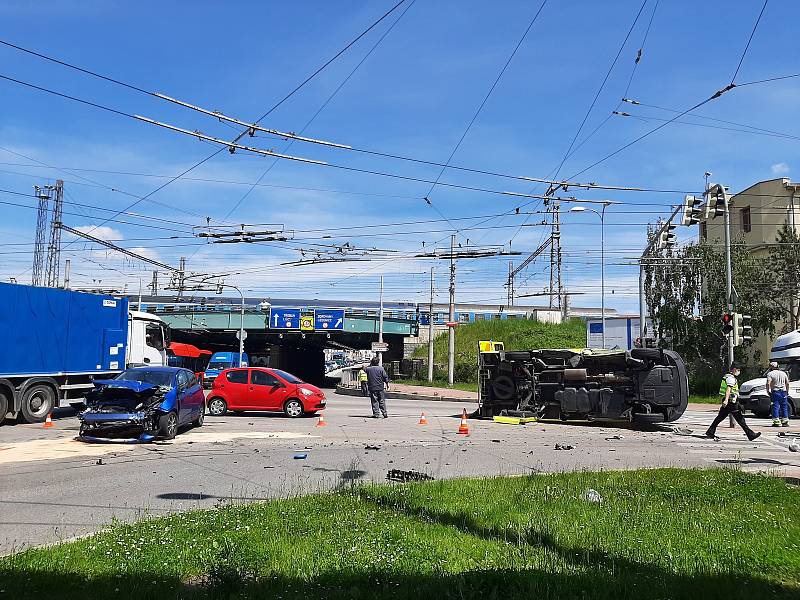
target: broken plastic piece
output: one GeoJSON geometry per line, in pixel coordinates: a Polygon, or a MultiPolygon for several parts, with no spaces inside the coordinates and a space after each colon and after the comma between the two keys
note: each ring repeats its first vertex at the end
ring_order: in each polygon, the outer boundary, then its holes
{"type": "Polygon", "coordinates": [[[406,471],[393,469],[387,472],[387,480],[402,482],[417,481],[424,481],[433,480],[434,478],[426,474],[415,471],[406,471]]]}

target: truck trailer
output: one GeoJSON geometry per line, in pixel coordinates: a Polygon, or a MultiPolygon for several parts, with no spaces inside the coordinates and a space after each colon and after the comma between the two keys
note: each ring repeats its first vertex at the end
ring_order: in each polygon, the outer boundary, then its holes
{"type": "Polygon", "coordinates": [[[10,414],[29,422],[42,422],[55,407],[82,404],[85,393],[93,389],[92,380],[112,378],[129,366],[166,364],[165,348],[169,338],[169,329],[156,315],[130,310],[127,298],[60,289],[0,283],[0,329],[4,345],[0,358],[0,424],[10,414]]]}

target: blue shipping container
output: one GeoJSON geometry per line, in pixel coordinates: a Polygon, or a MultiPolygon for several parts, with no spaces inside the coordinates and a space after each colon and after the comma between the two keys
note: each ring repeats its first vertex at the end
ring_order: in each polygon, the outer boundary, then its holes
{"type": "Polygon", "coordinates": [[[0,354],[0,375],[47,375],[104,372],[124,369],[128,334],[128,300],[105,295],[91,294],[59,289],[0,283],[0,328],[4,348],[0,354]]]}

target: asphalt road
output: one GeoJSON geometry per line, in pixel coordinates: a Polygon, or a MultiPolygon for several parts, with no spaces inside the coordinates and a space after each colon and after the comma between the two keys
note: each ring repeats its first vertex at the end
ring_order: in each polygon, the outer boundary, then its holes
{"type": "Polygon", "coordinates": [[[34,545],[50,543],[95,531],[115,520],[127,521],[177,511],[333,489],[359,481],[384,481],[389,469],[417,470],[436,478],[525,474],[536,472],[670,466],[729,466],[800,476],[800,455],[788,452],[788,439],[778,437],[765,420],[750,419],[752,426],[765,432],[760,441],[749,443],[739,429],[719,428],[720,442],[701,438],[715,410],[689,410],[676,425],[693,432],[674,433],[670,428],[645,431],[592,424],[538,423],[521,426],[469,420],[470,436],[458,435],[459,418],[465,403],[400,400],[389,401],[390,419],[372,420],[368,399],[328,393],[327,427],[318,427],[316,418],[291,419],[264,413],[206,419],[204,427],[183,431],[174,441],[152,444],[88,444],[75,440],[79,424],[74,416],[60,416],[50,430],[38,425],[5,425],[0,428],[0,554],[34,545]],[[417,424],[424,409],[429,424],[417,424]],[[555,450],[555,444],[575,446],[568,450],[555,450]]]}

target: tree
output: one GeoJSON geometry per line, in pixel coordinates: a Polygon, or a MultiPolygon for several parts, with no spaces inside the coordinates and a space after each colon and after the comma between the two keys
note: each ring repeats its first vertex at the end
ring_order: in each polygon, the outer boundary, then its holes
{"type": "MultiPolygon", "coordinates": [[[[680,353],[694,374],[717,374],[724,368],[726,360],[726,340],[722,332],[721,317],[727,310],[725,251],[721,244],[700,243],[663,251],[659,261],[645,262],[645,287],[646,301],[660,344],[672,348],[680,353]]],[[[766,258],[756,256],[740,237],[731,244],[732,278],[736,301],[736,310],[750,315],[754,334],[765,333],[774,334],[776,321],[785,311],[785,306],[781,307],[765,291],[765,277],[768,265],[766,258]]],[[[746,350],[737,347],[737,359],[748,359],[746,350]]],[[[760,361],[760,356],[754,356],[754,361],[760,361]]]]}
{"type": "Polygon", "coordinates": [[[774,305],[776,310],[782,311],[782,319],[788,328],[797,330],[800,319],[800,303],[797,298],[800,293],[800,236],[789,224],[784,224],[777,236],[777,244],[770,247],[769,279],[765,284],[764,288],[765,294],[774,305]]]}

